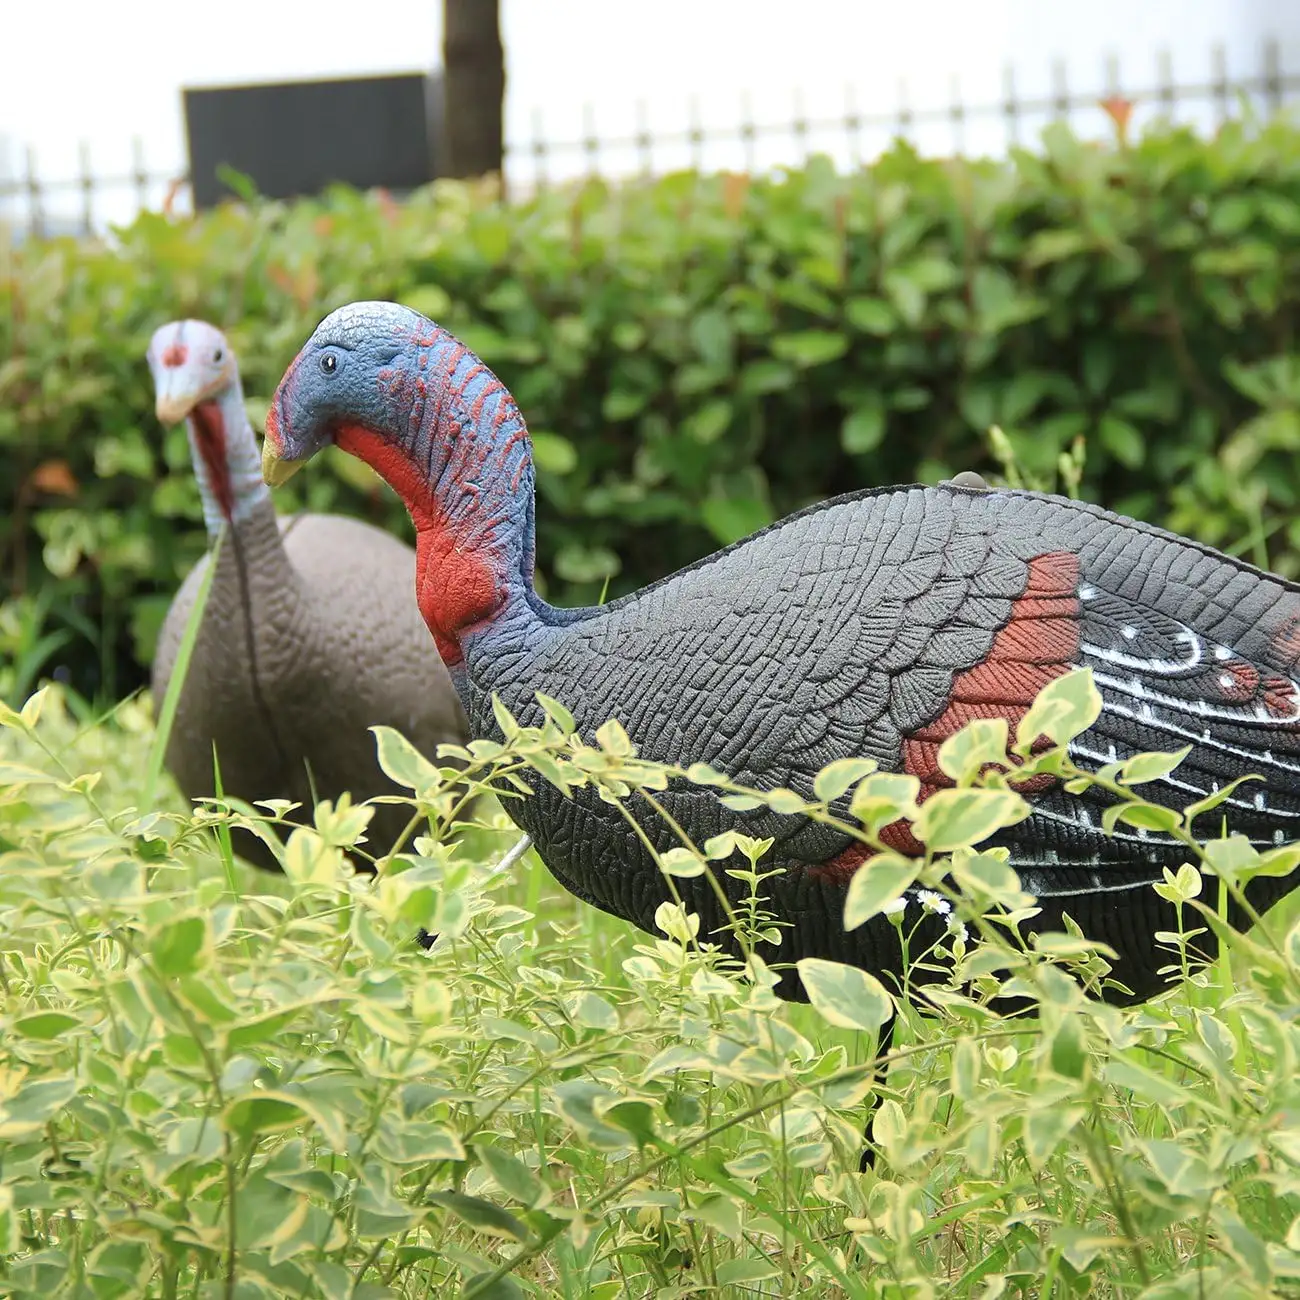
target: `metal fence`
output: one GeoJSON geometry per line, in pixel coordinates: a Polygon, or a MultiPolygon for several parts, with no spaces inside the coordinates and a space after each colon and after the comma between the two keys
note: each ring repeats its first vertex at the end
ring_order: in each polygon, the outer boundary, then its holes
{"type": "MultiPolygon", "coordinates": [[[[688,101],[684,126],[653,126],[643,106],[636,112],[633,130],[602,135],[594,108],[586,111],[581,132],[568,138],[549,134],[544,112],[534,113],[528,138],[506,141],[506,180],[514,194],[586,175],[613,177],[655,175],[685,167],[754,173],[803,162],[814,153],[827,153],[841,166],[861,166],[901,137],[927,153],[945,155],[998,154],[1015,145],[1030,143],[1049,122],[1066,121],[1084,137],[1112,134],[1106,101],[1123,100],[1132,105],[1135,127],[1156,116],[1186,122],[1207,131],[1249,112],[1270,115],[1300,99],[1300,69],[1284,68],[1280,44],[1273,40],[1263,44],[1258,68],[1252,75],[1229,74],[1224,48],[1211,49],[1207,80],[1176,82],[1168,54],[1157,58],[1155,80],[1138,89],[1121,84],[1117,62],[1105,64],[1100,84],[1084,93],[1068,86],[1064,63],[1053,65],[1048,93],[1021,95],[1013,69],[1005,71],[997,100],[967,105],[955,86],[947,103],[912,107],[902,89],[889,112],[858,111],[853,87],[846,87],[843,113],[810,117],[795,94],[790,118],[777,122],[757,120],[744,100],[731,124],[705,120],[698,103],[688,101]]],[[[8,224],[20,239],[24,234],[94,233],[148,208],[185,213],[192,207],[188,181],[181,168],[171,172],[149,166],[142,141],[134,140],[129,167],[115,174],[96,171],[89,147],[81,147],[76,175],[50,178],[41,174],[34,151],[25,149],[20,165],[0,151],[0,224],[8,224]]]]}

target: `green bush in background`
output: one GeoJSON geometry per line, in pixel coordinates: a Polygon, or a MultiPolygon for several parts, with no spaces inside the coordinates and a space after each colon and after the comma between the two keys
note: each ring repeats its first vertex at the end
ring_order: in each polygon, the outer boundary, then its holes
{"type": "MultiPolygon", "coordinates": [[[[541,578],[551,598],[567,603],[631,589],[812,500],[861,485],[933,479],[962,468],[990,468],[986,430],[1000,424],[1020,465],[1050,483],[1062,449],[1087,439],[1081,495],[1240,552],[1289,576],[1299,573],[1300,360],[1295,345],[1300,264],[1300,129],[1281,121],[1225,127],[1212,142],[1168,126],[1106,148],[1081,143],[1061,126],[1006,163],[923,160],[901,145],[864,172],[841,176],[823,159],[775,179],[685,174],[614,188],[595,182],[504,207],[466,186],[441,183],[404,203],[340,190],[314,202],[229,206],[192,222],[145,214],[107,246],[64,240],[23,245],[0,281],[0,568],[11,594],[0,608],[0,693],[17,698],[59,664],[82,693],[111,699],[139,683],[170,594],[205,543],[183,432],[157,427],[143,354],[150,332],[167,317],[199,315],[225,327],[240,357],[255,424],[283,369],[322,315],[352,298],[397,298],[446,324],[488,361],[517,395],[537,441],[541,578]]],[[[340,456],[329,473],[306,476],[284,506],[355,513],[405,532],[400,504],[367,470],[340,456]]]]}

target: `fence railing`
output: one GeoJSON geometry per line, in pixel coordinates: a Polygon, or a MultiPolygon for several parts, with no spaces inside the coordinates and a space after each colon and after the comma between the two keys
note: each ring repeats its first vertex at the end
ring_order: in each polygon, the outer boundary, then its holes
{"type": "MultiPolygon", "coordinates": [[[[1211,49],[1208,79],[1177,82],[1169,55],[1157,57],[1155,81],[1138,89],[1122,85],[1115,60],[1104,65],[1100,84],[1084,92],[1068,87],[1064,63],[1054,64],[1047,93],[1019,94],[1014,69],[1004,72],[1000,97],[968,105],[955,88],[947,103],[912,107],[902,89],[889,112],[858,110],[853,87],[847,87],[842,113],[807,115],[796,93],[788,120],[758,120],[745,99],[732,122],[705,121],[698,103],[688,101],[684,126],[654,127],[644,106],[636,112],[632,130],[601,134],[594,109],[586,109],[582,130],[567,138],[548,133],[543,111],[534,112],[528,138],[507,140],[505,165],[508,188],[515,194],[586,175],[616,177],[659,174],[685,167],[755,173],[804,161],[813,153],[827,153],[844,167],[861,166],[901,137],[927,153],[946,156],[1003,153],[1011,146],[1030,143],[1049,122],[1066,120],[1083,136],[1104,136],[1114,131],[1106,101],[1123,100],[1132,105],[1135,128],[1149,117],[1166,117],[1209,130],[1247,111],[1271,114],[1300,99],[1300,69],[1285,69],[1278,41],[1264,42],[1257,72],[1230,75],[1224,48],[1211,49]]],[[[25,149],[20,167],[0,153],[0,222],[23,234],[96,233],[149,207],[185,213],[192,202],[183,166],[170,171],[147,165],[143,141],[134,139],[129,167],[114,174],[96,171],[89,147],[82,145],[75,174],[52,178],[42,175],[33,149],[25,149]]]]}

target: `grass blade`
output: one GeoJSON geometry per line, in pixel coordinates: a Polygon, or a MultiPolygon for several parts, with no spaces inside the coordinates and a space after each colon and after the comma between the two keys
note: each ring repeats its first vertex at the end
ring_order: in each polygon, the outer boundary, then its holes
{"type": "Polygon", "coordinates": [[[180,694],[187,675],[194,647],[218,563],[221,547],[225,534],[224,529],[218,536],[212,550],[181,639],[176,661],[158,715],[155,737],[149,753],[142,797],[142,810],[153,807],[156,784],[161,772],[180,694]]]}

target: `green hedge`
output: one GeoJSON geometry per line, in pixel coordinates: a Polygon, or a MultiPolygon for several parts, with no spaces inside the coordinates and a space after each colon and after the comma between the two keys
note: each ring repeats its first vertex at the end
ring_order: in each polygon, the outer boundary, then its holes
{"type": "MultiPolygon", "coordinates": [[[[1300,573],[1300,362],[1295,342],[1300,281],[1300,130],[1281,122],[1225,128],[1213,142],[1167,127],[1108,149],[1080,143],[1061,127],[1007,164],[921,160],[902,146],[862,173],[840,176],[823,159],[775,180],[686,174],[616,189],[596,182],[504,207],[462,185],[440,184],[402,204],[340,190],[317,202],[226,207],[195,222],[145,214],[108,247],[63,241],[23,245],[0,283],[0,563],[17,596],[0,607],[0,656],[15,659],[0,689],[14,695],[59,663],[84,692],[112,698],[140,682],[163,609],[205,542],[183,434],[157,427],[143,351],[156,324],[185,313],[223,324],[240,356],[255,423],[282,370],[322,314],[350,298],[398,298],[447,324],[490,362],[519,398],[538,443],[541,577],[551,597],[566,602],[630,589],[811,500],[859,485],[929,479],[963,467],[991,468],[987,427],[1001,425],[1019,462],[1036,481],[1051,482],[1062,449],[1087,438],[1081,494],[1247,554],[1288,574],[1300,573]]],[[[401,508],[361,465],[333,456],[330,470],[299,477],[282,505],[355,512],[405,530],[401,508]]]]}

